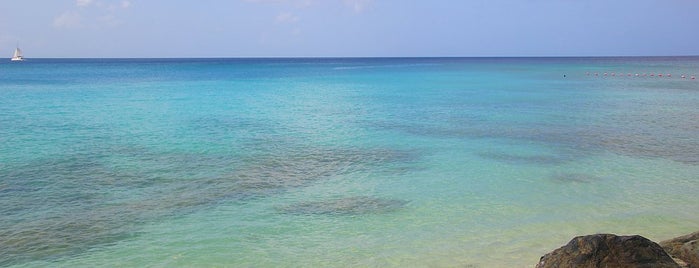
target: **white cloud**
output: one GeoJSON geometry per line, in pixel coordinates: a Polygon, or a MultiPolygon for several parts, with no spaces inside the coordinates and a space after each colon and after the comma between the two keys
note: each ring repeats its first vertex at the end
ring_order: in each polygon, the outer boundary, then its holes
{"type": "Polygon", "coordinates": [[[79,13],[71,11],[68,11],[63,13],[54,19],[53,24],[54,27],[59,28],[77,28],[81,26],[82,17],[79,13]]]}
{"type": "Polygon", "coordinates": [[[298,7],[307,7],[312,5],[314,1],[315,0],[242,0],[246,2],[257,3],[275,4],[292,5],[298,7]]]}
{"type": "Polygon", "coordinates": [[[282,23],[293,23],[298,21],[298,17],[292,13],[290,12],[283,12],[279,14],[278,14],[276,18],[276,21],[282,23]]]}
{"type": "Polygon", "coordinates": [[[122,24],[122,22],[119,18],[119,14],[124,10],[129,9],[132,5],[131,0],[75,0],[76,7],[57,16],[53,21],[53,27],[66,29],[85,28],[97,29],[103,27],[113,27],[122,24]]]}
{"type": "Polygon", "coordinates": [[[299,6],[307,7],[312,5],[313,1],[314,0],[299,0],[295,1],[296,5],[299,6]]]}
{"type": "MultiPolygon", "coordinates": [[[[319,2],[316,0],[243,0],[241,1],[252,3],[257,3],[275,5],[281,5],[299,7],[308,7],[312,6],[314,2],[319,2]]],[[[344,5],[352,10],[356,12],[362,12],[372,4],[375,0],[335,0],[332,4],[344,5]]]]}
{"type": "Polygon", "coordinates": [[[83,7],[88,6],[94,1],[92,0],[76,0],[76,5],[79,7],[83,7]]]}
{"type": "Polygon", "coordinates": [[[349,7],[358,13],[363,11],[374,1],[372,0],[343,0],[345,5],[349,7]]]}

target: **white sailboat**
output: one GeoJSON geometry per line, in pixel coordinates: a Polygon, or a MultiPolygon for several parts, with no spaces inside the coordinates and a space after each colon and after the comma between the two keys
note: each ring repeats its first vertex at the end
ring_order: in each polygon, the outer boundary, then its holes
{"type": "Polygon", "coordinates": [[[12,59],[11,57],[11,61],[24,61],[24,60],[21,49],[18,47],[17,47],[14,53],[12,59]]]}

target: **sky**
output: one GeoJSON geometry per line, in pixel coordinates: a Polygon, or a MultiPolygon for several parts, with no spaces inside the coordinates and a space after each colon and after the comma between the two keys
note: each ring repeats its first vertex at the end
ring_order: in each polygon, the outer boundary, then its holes
{"type": "Polygon", "coordinates": [[[10,57],[18,44],[27,58],[172,57],[403,57],[456,56],[462,57],[519,56],[638,56],[699,55],[699,0],[199,0],[195,1],[177,0],[0,0],[0,49],[10,57]]]}

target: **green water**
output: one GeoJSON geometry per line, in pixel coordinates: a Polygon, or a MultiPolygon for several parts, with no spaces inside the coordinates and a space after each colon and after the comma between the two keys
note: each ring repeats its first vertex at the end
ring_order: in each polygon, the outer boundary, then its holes
{"type": "Polygon", "coordinates": [[[595,233],[640,234],[659,241],[699,229],[699,203],[695,202],[699,183],[699,83],[689,77],[699,69],[698,58],[608,58],[488,59],[421,58],[415,59],[293,59],[37,60],[0,66],[0,266],[23,267],[145,267],[532,267],[541,255],[566,243],[576,235],[595,233]],[[672,73],[672,77],[606,76],[602,73],[672,73]]]}

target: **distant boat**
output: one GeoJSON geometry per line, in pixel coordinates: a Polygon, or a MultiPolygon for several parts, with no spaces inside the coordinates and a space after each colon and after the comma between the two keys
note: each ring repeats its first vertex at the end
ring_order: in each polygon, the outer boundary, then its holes
{"type": "Polygon", "coordinates": [[[11,57],[11,61],[24,61],[24,60],[21,49],[17,47],[12,58],[11,57]]]}

